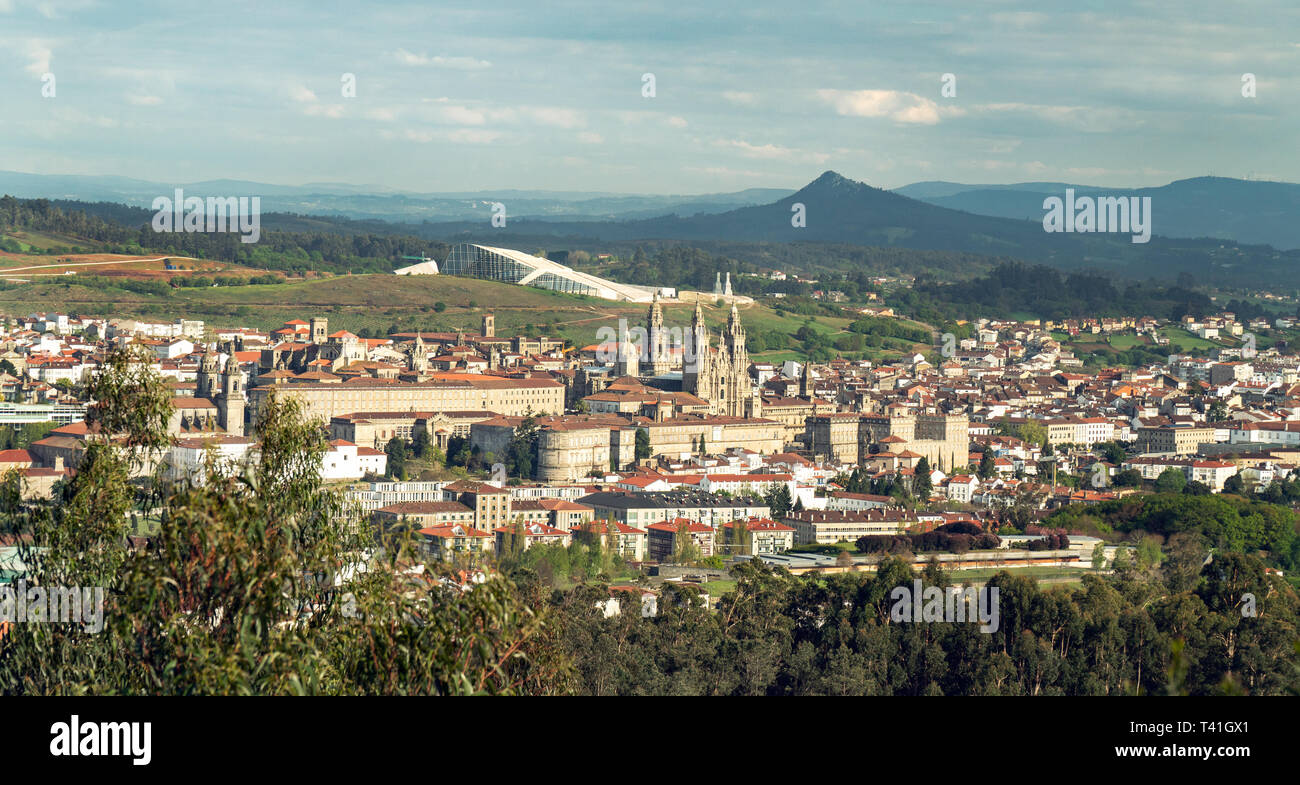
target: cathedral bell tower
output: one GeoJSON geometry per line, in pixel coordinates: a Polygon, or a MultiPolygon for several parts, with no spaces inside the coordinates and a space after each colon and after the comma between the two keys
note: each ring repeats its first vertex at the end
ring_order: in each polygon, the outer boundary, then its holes
{"type": "Polygon", "coordinates": [[[220,418],[220,424],[230,436],[243,436],[245,432],[245,377],[232,353],[227,363],[222,378],[222,393],[217,400],[218,413],[220,418]]]}

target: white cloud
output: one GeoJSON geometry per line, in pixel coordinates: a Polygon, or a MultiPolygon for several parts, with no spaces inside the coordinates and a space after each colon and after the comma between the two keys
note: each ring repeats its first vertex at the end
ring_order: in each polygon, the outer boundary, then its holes
{"type": "Polygon", "coordinates": [[[501,138],[502,134],[498,132],[482,129],[458,129],[447,134],[448,141],[460,143],[475,144],[489,144],[501,138]]]}
{"type": "Polygon", "coordinates": [[[304,109],[305,113],[309,116],[326,117],[333,119],[339,118],[343,116],[343,105],[308,104],[304,109]]]}
{"type": "Polygon", "coordinates": [[[163,103],[163,99],[158,96],[150,95],[128,94],[125,99],[131,104],[137,106],[155,106],[163,103]]]}
{"type": "Polygon", "coordinates": [[[688,124],[686,120],[679,116],[670,116],[667,120],[667,124],[675,128],[685,128],[688,124]]]}
{"type": "Polygon", "coordinates": [[[486,121],[486,115],[481,111],[458,105],[449,105],[441,107],[439,114],[440,118],[449,123],[460,125],[483,125],[486,121]]]}
{"type": "Polygon", "coordinates": [[[561,128],[570,129],[585,126],[586,120],[582,114],[574,110],[555,107],[527,107],[522,110],[532,121],[542,125],[561,128]]]}
{"type": "Polygon", "coordinates": [[[49,47],[38,41],[33,40],[29,42],[26,48],[26,56],[30,61],[24,70],[38,78],[51,71],[52,51],[49,47]]]}
{"type": "Polygon", "coordinates": [[[1125,109],[1112,107],[1049,105],[1011,102],[979,105],[973,111],[984,113],[996,113],[1025,114],[1064,126],[1087,132],[1100,132],[1128,128],[1141,124],[1138,113],[1125,109]]]}
{"type": "Polygon", "coordinates": [[[491,67],[491,62],[463,56],[446,57],[439,55],[434,56],[412,53],[404,49],[398,49],[393,55],[402,63],[413,66],[430,66],[448,68],[458,70],[483,70],[491,67]]]}
{"type": "Polygon", "coordinates": [[[301,85],[297,85],[290,88],[290,96],[292,100],[303,105],[303,113],[309,116],[337,119],[343,116],[343,106],[338,104],[322,104],[315,93],[307,87],[301,85]]]}
{"type": "Polygon", "coordinates": [[[600,134],[592,132],[580,132],[577,137],[580,142],[587,144],[602,144],[605,140],[600,134]]]}
{"type": "Polygon", "coordinates": [[[725,167],[684,167],[685,171],[694,172],[717,176],[762,177],[768,177],[770,173],[750,170],[738,170],[725,167]]]}
{"type": "Polygon", "coordinates": [[[795,149],[773,144],[755,145],[743,140],[719,140],[716,144],[738,150],[745,157],[769,160],[805,161],[816,163],[823,163],[829,159],[829,155],[821,153],[809,153],[795,149]]]}
{"type": "Polygon", "coordinates": [[[933,125],[938,123],[944,114],[953,115],[965,114],[963,110],[952,108],[942,108],[934,101],[912,93],[890,90],[865,90],[851,91],[824,89],[816,91],[818,98],[832,105],[838,115],[889,119],[899,123],[933,125]]]}
{"type": "Polygon", "coordinates": [[[751,106],[757,104],[757,97],[754,93],[741,91],[723,91],[722,97],[733,104],[751,106]]]}
{"type": "Polygon", "coordinates": [[[990,14],[990,19],[996,23],[1022,28],[1044,24],[1050,18],[1046,14],[1035,12],[1021,11],[1023,12],[1002,12],[990,14]]]}

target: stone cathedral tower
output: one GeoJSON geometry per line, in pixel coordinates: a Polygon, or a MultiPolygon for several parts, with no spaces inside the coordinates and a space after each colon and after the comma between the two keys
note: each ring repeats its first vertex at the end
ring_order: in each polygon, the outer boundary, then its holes
{"type": "Polygon", "coordinates": [[[222,379],[222,395],[216,400],[221,425],[229,435],[243,436],[245,432],[245,377],[232,353],[227,362],[222,379]]]}
{"type": "Polygon", "coordinates": [[[647,316],[646,331],[647,352],[642,358],[642,372],[647,375],[658,376],[665,374],[672,370],[672,360],[669,343],[669,334],[665,328],[662,308],[656,291],[647,316]]]}
{"type": "Polygon", "coordinates": [[[750,378],[749,371],[750,361],[746,345],[746,334],[734,303],[731,309],[727,323],[722,332],[716,353],[709,346],[709,334],[703,320],[702,309],[698,302],[691,326],[691,340],[683,376],[683,389],[710,402],[711,414],[739,417],[756,417],[761,415],[761,399],[750,378]]]}

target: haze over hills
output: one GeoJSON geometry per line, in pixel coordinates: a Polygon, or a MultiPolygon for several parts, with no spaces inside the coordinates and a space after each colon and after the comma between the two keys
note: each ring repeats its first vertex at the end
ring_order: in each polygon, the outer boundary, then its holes
{"type": "Polygon", "coordinates": [[[148,208],[154,198],[182,187],[191,195],[261,195],[263,211],[409,223],[463,223],[469,232],[491,219],[493,202],[505,202],[509,218],[560,223],[643,222],[592,234],[590,227],[545,227],[540,234],[578,234],[584,236],[749,239],[767,241],[824,241],[950,249],[984,253],[1010,252],[1019,246],[1035,247],[1044,237],[1026,238],[1024,226],[983,223],[973,218],[935,212],[929,208],[946,208],[983,217],[1041,222],[1044,199],[1074,188],[1076,195],[1151,196],[1155,235],[1174,238],[1209,238],[1288,249],[1300,248],[1300,184],[1200,176],[1149,188],[1120,188],[1049,181],[1002,184],[964,184],[945,181],[920,181],[887,192],[828,172],[796,193],[786,188],[753,188],[731,193],[676,195],[510,189],[491,191],[406,192],[376,185],[318,183],[290,186],[239,180],[217,180],[172,184],[115,176],[41,175],[0,171],[0,193],[19,197],[115,203],[148,208]],[[795,231],[789,221],[789,205],[801,201],[811,208],[807,229],[795,231]]]}
{"type": "MultiPolygon", "coordinates": [[[[712,213],[661,214],[651,218],[569,216],[557,214],[534,217],[519,214],[536,192],[519,192],[526,197],[496,197],[507,205],[507,227],[493,227],[489,200],[460,200],[476,209],[473,219],[452,221],[407,217],[394,221],[333,215],[319,209],[275,213],[275,201],[263,202],[263,225],[269,231],[325,232],[330,234],[403,235],[442,243],[467,242],[540,249],[635,247],[639,244],[709,246],[736,259],[756,264],[774,264],[773,247],[793,251],[809,263],[849,270],[862,249],[884,249],[899,258],[900,271],[917,261],[907,251],[954,253],[1041,263],[1065,270],[1087,269],[1141,280],[1152,277],[1172,282],[1187,273],[1197,282],[1226,287],[1300,287],[1300,251],[1208,238],[1161,237],[1159,202],[1153,197],[1154,231],[1148,243],[1133,243],[1133,233],[1045,233],[1041,218],[1041,195],[1014,187],[981,189],[984,194],[1028,194],[1037,201],[1038,214],[1029,220],[976,214],[873,187],[828,170],[799,190],[763,204],[748,204],[712,213]],[[795,206],[802,205],[807,225],[794,226],[795,206]]],[[[84,211],[125,226],[147,227],[151,212],[145,206],[57,201],[63,210],[84,211]]],[[[608,208],[611,199],[635,204],[640,197],[613,196],[565,202],[548,195],[546,204],[559,211],[597,202],[608,208]]],[[[1205,190],[1177,183],[1175,191],[1195,195],[1207,206],[1214,200],[1205,190]]],[[[411,199],[410,195],[338,196],[342,199],[411,199]]],[[[1298,187],[1229,180],[1227,186],[1250,190],[1258,185],[1298,187]]],[[[764,197],[764,191],[745,191],[722,198],[749,199],[764,197]]],[[[933,194],[953,189],[951,185],[930,183],[925,191],[933,194]]],[[[223,181],[216,187],[238,193],[243,183],[223,181]]],[[[117,179],[108,184],[138,189],[140,182],[117,179]]],[[[158,185],[150,184],[150,194],[158,195],[158,185]]],[[[203,192],[196,183],[193,196],[203,192]]]]}
{"type": "Polygon", "coordinates": [[[650,195],[589,191],[560,191],[505,189],[496,191],[410,192],[372,185],[319,183],[291,186],[227,179],[185,183],[160,183],[118,176],[45,175],[0,171],[0,193],[18,197],[97,202],[103,201],[148,208],[157,196],[171,196],[175,188],[182,188],[191,196],[260,196],[263,211],[336,216],[393,221],[423,221],[490,220],[492,201],[507,201],[510,215],[543,219],[594,220],[630,219],[674,214],[683,215],[723,212],[740,206],[762,204],[789,194],[791,189],[754,188],[732,193],[689,195],[650,195]]]}
{"type": "Polygon", "coordinates": [[[1198,177],[1173,182],[1163,186],[1131,189],[1044,182],[1036,182],[1002,185],[967,185],[938,181],[919,182],[894,190],[899,194],[940,206],[995,217],[1042,220],[1044,199],[1050,196],[1062,197],[1066,188],[1074,188],[1077,195],[1151,196],[1155,232],[1170,237],[1208,237],[1248,244],[1266,244],[1282,249],[1300,248],[1300,185],[1281,182],[1246,180],[1218,177],[1198,177]]]}
{"type": "MultiPolygon", "coordinates": [[[[793,194],[767,204],[742,207],[716,214],[602,222],[542,221],[525,218],[507,221],[509,232],[527,236],[570,236],[624,242],[646,239],[780,243],[820,243],[951,251],[1020,258],[1064,265],[1083,262],[1104,266],[1118,264],[1137,257],[1129,235],[1046,234],[1040,222],[985,216],[934,205],[855,181],[829,170],[793,194]],[[793,225],[794,205],[803,205],[807,220],[804,228],[793,225]]],[[[463,234],[483,243],[501,231],[489,229],[484,222],[456,222],[428,227],[444,236],[463,234]]]]}

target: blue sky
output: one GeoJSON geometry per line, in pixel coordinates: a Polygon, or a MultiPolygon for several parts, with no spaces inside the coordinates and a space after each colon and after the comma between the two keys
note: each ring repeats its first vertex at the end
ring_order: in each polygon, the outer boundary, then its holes
{"type": "Polygon", "coordinates": [[[421,3],[241,2],[189,3],[0,0],[0,169],[41,173],[123,175],[169,183],[224,178],[287,184],[342,182],[420,191],[527,189],[694,193],[802,185],[828,168],[884,188],[932,178],[974,183],[1059,180],[1119,186],[1152,185],[1203,174],[1300,181],[1300,5],[1293,0],[1245,2],[861,2],[547,2],[503,0],[421,3]],[[357,97],[341,96],[343,73],[356,74],[357,97]],[[1257,97],[1242,97],[1242,74],[1255,74],[1257,97]],[[945,72],[956,76],[956,97],[940,95],[945,72]],[[54,74],[56,97],[42,98],[42,76],[54,74]],[[641,95],[644,73],[655,74],[655,98],[641,95]]]}

